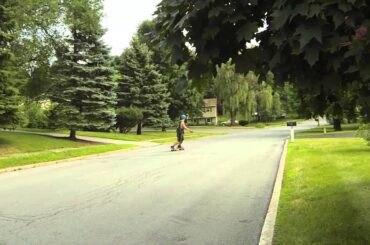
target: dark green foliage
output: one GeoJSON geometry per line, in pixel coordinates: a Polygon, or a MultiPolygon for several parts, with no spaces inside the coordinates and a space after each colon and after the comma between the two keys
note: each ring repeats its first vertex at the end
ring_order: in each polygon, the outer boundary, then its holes
{"type": "Polygon", "coordinates": [[[42,104],[41,104],[37,102],[29,102],[21,106],[20,111],[22,115],[23,122],[21,123],[22,127],[33,128],[47,128],[48,126],[48,112],[47,110],[42,108],[42,104]]]}
{"type": "Polygon", "coordinates": [[[14,20],[14,9],[17,7],[12,0],[1,0],[0,3],[0,126],[9,126],[14,127],[18,122],[18,118],[17,113],[19,100],[18,93],[19,93],[18,88],[17,72],[14,61],[14,57],[12,52],[11,47],[16,37],[14,34],[16,27],[16,23],[14,20]]]}
{"type": "Polygon", "coordinates": [[[22,94],[30,99],[37,100],[41,100],[47,98],[48,98],[48,93],[50,93],[50,89],[52,86],[52,80],[53,82],[52,73],[52,69],[48,61],[43,61],[45,62],[38,62],[37,66],[30,72],[29,78],[27,82],[23,88],[22,89],[22,94]]]}
{"type": "Polygon", "coordinates": [[[240,126],[245,126],[249,124],[250,123],[246,120],[240,120],[239,123],[240,126]]]}
{"type": "MultiPolygon", "coordinates": [[[[323,103],[314,101],[316,97],[326,96],[325,100],[329,100],[339,92],[347,89],[348,85],[354,81],[358,81],[360,85],[355,93],[359,95],[358,102],[361,107],[361,113],[366,120],[370,120],[370,66],[368,61],[370,57],[370,6],[366,0],[341,1],[337,0],[323,1],[288,1],[284,0],[272,1],[257,0],[253,1],[241,1],[233,0],[228,2],[208,0],[201,1],[189,0],[162,0],[157,11],[158,23],[157,27],[165,43],[171,47],[175,61],[179,62],[194,60],[190,67],[192,76],[200,77],[210,71],[209,64],[215,65],[223,63],[232,58],[235,62],[237,71],[247,72],[256,68],[258,73],[272,70],[276,76],[277,81],[281,82],[289,80],[302,90],[302,97],[309,94],[313,99],[306,99],[306,103],[323,103]],[[261,44],[257,47],[248,49],[246,43],[255,37],[261,44]],[[190,43],[197,50],[191,60],[186,43],[190,43]],[[257,28],[266,26],[264,31],[258,33],[257,28]]],[[[326,111],[324,106],[320,111],[326,111]]]]}
{"type": "Polygon", "coordinates": [[[120,133],[126,133],[130,132],[132,128],[142,121],[143,117],[143,114],[141,110],[137,108],[129,107],[130,108],[124,107],[122,107],[116,110],[117,118],[117,123],[116,125],[119,130],[120,133]]]}
{"type": "MultiPolygon", "coordinates": [[[[171,64],[171,50],[168,46],[164,46],[155,38],[158,34],[155,28],[156,20],[151,21],[147,20],[140,25],[138,29],[137,36],[141,43],[145,43],[152,53],[152,60],[157,66],[158,70],[161,75],[163,83],[167,84],[169,95],[169,106],[168,113],[171,119],[174,120],[178,118],[182,114],[188,114],[192,116],[198,116],[202,114],[201,108],[203,107],[203,93],[193,87],[193,82],[188,77],[188,64],[178,65],[171,64]]],[[[166,125],[170,124],[167,118],[165,121],[167,121],[166,125]]]]}
{"type": "Polygon", "coordinates": [[[57,113],[59,127],[70,129],[72,139],[76,130],[90,130],[105,131],[110,129],[115,123],[115,112],[114,107],[116,103],[116,95],[115,93],[116,83],[113,79],[114,70],[110,67],[111,63],[109,54],[109,50],[103,43],[101,39],[104,33],[96,19],[100,19],[100,5],[96,5],[96,1],[85,1],[79,0],[74,2],[68,10],[68,21],[70,22],[71,38],[67,40],[67,45],[62,56],[58,57],[57,67],[58,73],[57,81],[54,90],[53,100],[59,104],[55,109],[57,113]],[[80,20],[83,16],[84,21],[80,20]]]}
{"type": "Polygon", "coordinates": [[[292,83],[286,82],[284,82],[283,86],[279,86],[277,89],[280,95],[281,105],[282,111],[289,116],[297,116],[299,107],[300,105],[300,99],[298,95],[298,90],[294,87],[292,83]]]}
{"type": "Polygon", "coordinates": [[[188,114],[192,117],[198,116],[202,115],[203,101],[203,93],[199,90],[192,86],[193,81],[189,80],[187,73],[187,64],[185,64],[180,67],[175,65],[173,70],[174,74],[170,80],[169,83],[170,103],[168,113],[171,119],[176,121],[180,115],[184,114],[188,114]]]}
{"type": "Polygon", "coordinates": [[[280,98],[280,94],[278,92],[274,92],[272,99],[272,115],[273,119],[276,119],[282,115],[281,102],[280,98]]]}
{"type": "MultiPolygon", "coordinates": [[[[191,55],[185,44],[189,43],[196,49],[196,56],[190,65],[190,72],[191,76],[199,77],[208,70],[210,60],[214,65],[224,63],[226,63],[231,57],[236,64],[237,71],[239,69],[240,59],[246,56],[250,50],[247,50],[245,44],[252,39],[260,26],[263,26],[267,6],[261,6],[265,1],[243,1],[233,0],[229,2],[208,0],[201,1],[189,0],[185,1],[169,0],[162,0],[157,11],[158,19],[158,28],[161,32],[163,40],[171,47],[173,61],[189,60],[191,55]],[[183,30],[187,31],[185,34],[183,30]]],[[[249,59],[243,59],[244,64],[253,61],[255,57],[249,57],[249,59]]],[[[246,71],[250,70],[254,67],[245,64],[246,71]]]]}
{"type": "Polygon", "coordinates": [[[121,77],[118,81],[118,105],[128,107],[136,107],[142,110],[144,116],[142,122],[138,124],[137,134],[141,134],[141,129],[142,123],[149,126],[160,125],[163,118],[167,115],[168,103],[168,94],[167,87],[162,80],[162,76],[159,71],[157,66],[152,62],[152,53],[146,44],[141,42],[137,37],[134,37],[129,48],[122,54],[119,70],[121,77]]]}
{"type": "Polygon", "coordinates": [[[365,124],[361,126],[358,132],[358,136],[362,137],[363,138],[367,141],[369,142],[368,144],[370,147],[370,124],[365,124]]]}

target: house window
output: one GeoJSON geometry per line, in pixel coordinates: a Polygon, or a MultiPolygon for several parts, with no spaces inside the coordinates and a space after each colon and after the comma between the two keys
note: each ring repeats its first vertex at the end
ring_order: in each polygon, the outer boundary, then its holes
{"type": "Polygon", "coordinates": [[[212,110],[212,108],[210,107],[205,107],[204,110],[204,112],[211,112],[212,110]]]}

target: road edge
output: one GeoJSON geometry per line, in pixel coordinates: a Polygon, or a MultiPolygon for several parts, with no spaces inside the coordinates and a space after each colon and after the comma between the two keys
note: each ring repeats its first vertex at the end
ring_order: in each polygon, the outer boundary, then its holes
{"type": "Polygon", "coordinates": [[[288,143],[289,139],[286,139],[284,144],[282,153],[280,158],[278,170],[270,202],[268,209],[263,226],[259,242],[259,245],[271,245],[273,240],[275,225],[278,207],[284,174],[286,160],[288,143]]]}

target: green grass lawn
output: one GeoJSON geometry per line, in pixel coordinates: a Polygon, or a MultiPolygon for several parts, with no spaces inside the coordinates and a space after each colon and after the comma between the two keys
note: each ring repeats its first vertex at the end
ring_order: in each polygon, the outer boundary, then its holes
{"type": "Polygon", "coordinates": [[[45,136],[0,131],[0,169],[11,167],[21,166],[29,164],[66,159],[111,151],[127,149],[134,147],[133,145],[106,145],[82,141],[71,141],[67,139],[62,139],[45,136]]]}
{"type": "Polygon", "coordinates": [[[131,141],[147,141],[164,138],[168,138],[176,134],[174,133],[176,132],[160,132],[162,131],[154,132],[142,132],[142,135],[136,135],[136,132],[130,132],[126,134],[117,133],[113,132],[95,132],[79,131],[78,130],[77,135],[81,136],[85,136],[103,138],[120,140],[131,141]]]}
{"type": "Polygon", "coordinates": [[[370,244],[370,148],[364,140],[356,138],[337,138],[335,139],[303,139],[289,145],[283,188],[281,194],[275,230],[274,244],[284,245],[291,244],[370,244]]]}
{"type": "Polygon", "coordinates": [[[38,152],[30,154],[18,155],[20,156],[14,155],[7,157],[0,158],[0,170],[5,168],[22,166],[30,164],[67,159],[70,158],[79,157],[96,154],[103,153],[111,151],[124,150],[137,147],[133,145],[98,145],[100,146],[80,147],[82,148],[67,149],[63,151],[50,151],[38,152]]]}
{"type": "Polygon", "coordinates": [[[342,126],[342,130],[340,131],[335,131],[332,125],[329,125],[317,127],[306,131],[297,133],[296,135],[299,136],[304,136],[319,135],[323,134],[325,126],[327,134],[337,134],[352,133],[356,133],[359,128],[360,125],[358,124],[343,124],[342,126]]]}
{"type": "Polygon", "coordinates": [[[96,143],[79,141],[71,141],[67,139],[60,139],[52,137],[37,135],[25,134],[21,133],[9,132],[0,131],[0,157],[12,154],[21,153],[29,153],[33,152],[49,150],[53,149],[74,148],[94,145],[98,145],[96,143]]]}

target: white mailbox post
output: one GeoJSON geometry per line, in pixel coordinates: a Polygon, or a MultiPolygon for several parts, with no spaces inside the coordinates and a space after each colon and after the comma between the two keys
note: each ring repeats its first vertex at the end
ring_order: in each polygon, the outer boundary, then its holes
{"type": "Polygon", "coordinates": [[[287,126],[289,127],[290,125],[291,129],[291,130],[290,132],[291,134],[290,139],[291,137],[291,142],[294,142],[295,138],[295,132],[294,127],[298,126],[297,125],[297,122],[287,122],[287,126]]]}

